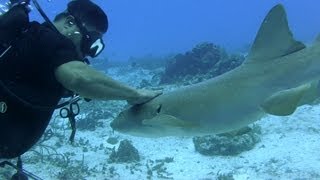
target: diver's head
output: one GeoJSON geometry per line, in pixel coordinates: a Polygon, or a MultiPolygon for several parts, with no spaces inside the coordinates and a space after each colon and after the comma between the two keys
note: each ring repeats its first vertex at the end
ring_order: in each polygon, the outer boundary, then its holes
{"type": "Polygon", "coordinates": [[[79,52],[82,57],[88,56],[95,57],[101,53],[104,48],[104,44],[102,40],[103,34],[107,32],[108,26],[108,20],[107,16],[101,8],[89,0],[74,0],[68,3],[67,10],[57,15],[54,20],[54,24],[60,33],[71,39],[76,46],[79,52]]]}

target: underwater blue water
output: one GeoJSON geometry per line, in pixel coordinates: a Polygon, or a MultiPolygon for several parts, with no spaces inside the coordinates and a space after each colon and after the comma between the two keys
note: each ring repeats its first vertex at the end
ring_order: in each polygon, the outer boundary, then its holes
{"type": "MultiPolygon", "coordinates": [[[[270,0],[266,1],[250,0],[239,1],[235,0],[203,0],[199,1],[193,0],[140,0],[136,1],[130,0],[93,0],[98,4],[106,11],[109,17],[110,28],[105,37],[108,46],[102,56],[107,56],[114,60],[125,60],[131,56],[142,56],[151,54],[155,56],[184,52],[190,49],[198,43],[208,41],[223,46],[231,51],[242,50],[252,42],[259,27],[261,22],[266,14],[275,4],[280,3],[284,4],[288,14],[290,26],[296,38],[305,42],[312,42],[315,37],[320,30],[320,1],[312,0],[304,1],[290,0],[270,0]]],[[[63,10],[68,2],[67,0],[38,0],[50,17],[63,10]]],[[[34,12],[33,17],[40,20],[39,16],[34,12]]]]}
{"type": "MultiPolygon", "coordinates": [[[[320,30],[320,2],[315,0],[300,1],[278,0],[259,1],[253,0],[235,1],[237,0],[203,0],[199,1],[193,0],[140,0],[136,1],[128,0],[93,0],[98,4],[106,11],[109,17],[110,24],[110,28],[105,37],[108,46],[103,54],[115,60],[125,60],[131,56],[142,56],[147,54],[160,55],[164,55],[170,53],[183,52],[190,49],[199,42],[208,41],[221,45],[230,50],[241,50],[252,42],[262,20],[271,7],[278,3],[284,4],[288,14],[290,26],[296,38],[306,42],[311,42],[320,30]]],[[[46,0],[38,0],[50,17],[54,17],[54,14],[64,9],[68,0],[51,0],[49,4],[46,0]]]]}
{"type": "MultiPolygon", "coordinates": [[[[262,142],[253,151],[237,156],[224,158],[220,156],[209,157],[201,155],[195,152],[191,139],[184,138],[145,139],[140,137],[132,137],[116,132],[115,138],[119,135],[120,139],[131,139],[144,158],[140,166],[130,165],[130,170],[134,170],[134,175],[127,169],[128,165],[114,164],[107,162],[111,147],[105,140],[114,132],[109,125],[109,121],[123,108],[124,104],[111,104],[86,105],[99,113],[103,112],[103,121],[92,115],[95,123],[102,125],[93,131],[83,130],[77,130],[78,146],[71,146],[67,139],[69,134],[65,132],[65,125],[53,115],[52,127],[61,128],[55,132],[61,135],[51,139],[48,144],[56,149],[59,154],[65,153],[66,157],[70,157],[73,164],[65,167],[57,161],[51,159],[41,160],[39,155],[30,153],[26,161],[27,169],[46,179],[56,179],[60,174],[76,174],[76,169],[85,169],[83,164],[91,166],[86,171],[94,170],[89,176],[87,172],[82,172],[90,179],[147,179],[145,164],[166,157],[174,157],[174,161],[165,164],[176,179],[208,179],[204,177],[214,177],[222,170],[233,171],[239,175],[238,179],[257,179],[261,173],[260,179],[285,179],[284,177],[307,179],[319,179],[319,124],[319,118],[320,107],[306,106],[293,116],[283,118],[273,117],[268,117],[259,122],[262,128],[262,142]],[[43,170],[44,164],[49,165],[43,170]],[[103,126],[100,122],[104,122],[103,126]]],[[[157,56],[165,55],[169,53],[181,53],[191,49],[200,42],[208,41],[224,47],[231,51],[240,51],[253,41],[260,24],[267,13],[273,6],[280,2],[284,5],[288,14],[289,24],[296,38],[310,44],[320,31],[320,1],[312,0],[303,1],[293,0],[280,1],[276,0],[241,0],[135,0],[93,0],[105,10],[109,17],[110,28],[104,38],[107,43],[107,47],[101,57],[107,57],[113,60],[126,60],[131,56],[142,56],[150,54],[157,56]]],[[[144,79],[151,82],[157,73],[153,70],[146,70],[139,67],[132,67],[109,68],[108,74],[112,77],[116,77],[122,82],[138,87],[144,79]]],[[[69,0],[37,0],[51,19],[58,13],[65,9],[69,0]]],[[[43,21],[35,9],[31,14],[33,20],[43,21]]],[[[82,119],[89,119],[86,114],[82,119]]],[[[53,153],[48,151],[48,158],[53,153]]],[[[156,163],[149,166],[158,166],[156,163]]],[[[80,122],[76,126],[81,127],[80,122]]],[[[5,0],[0,0],[1,4],[5,0]]]]}

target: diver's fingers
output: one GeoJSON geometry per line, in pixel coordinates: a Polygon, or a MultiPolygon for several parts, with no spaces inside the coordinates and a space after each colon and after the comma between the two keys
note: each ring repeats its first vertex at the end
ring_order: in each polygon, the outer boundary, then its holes
{"type": "Polygon", "coordinates": [[[126,101],[130,104],[133,105],[143,104],[150,101],[151,100],[157,97],[163,93],[161,90],[154,91],[150,90],[143,89],[139,89],[138,92],[139,96],[133,100],[126,101]]]}

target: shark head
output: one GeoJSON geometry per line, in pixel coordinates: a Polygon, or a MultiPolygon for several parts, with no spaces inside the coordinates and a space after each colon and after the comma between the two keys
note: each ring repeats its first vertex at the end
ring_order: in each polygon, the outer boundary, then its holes
{"type": "Polygon", "coordinates": [[[136,105],[129,108],[121,112],[110,124],[113,130],[132,135],[136,136],[145,137],[159,137],[176,135],[180,136],[187,135],[190,130],[199,124],[196,124],[184,121],[178,118],[173,115],[166,114],[164,108],[165,110],[165,105],[163,105],[157,98],[143,105],[136,105]]]}
{"type": "Polygon", "coordinates": [[[145,122],[156,117],[160,113],[161,109],[161,104],[147,103],[146,104],[140,105],[135,105],[128,108],[120,113],[110,124],[113,130],[121,132],[123,132],[140,136],[144,136],[144,134],[148,134],[149,137],[149,133],[154,134],[159,131],[159,128],[158,128],[147,123],[145,122]]]}

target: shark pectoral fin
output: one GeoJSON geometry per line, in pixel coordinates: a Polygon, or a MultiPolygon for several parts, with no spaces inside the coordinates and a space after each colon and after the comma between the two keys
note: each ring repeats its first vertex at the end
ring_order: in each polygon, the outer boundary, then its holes
{"type": "Polygon", "coordinates": [[[194,125],[194,124],[184,121],[175,117],[171,115],[161,114],[158,115],[150,119],[146,119],[141,122],[145,125],[156,126],[177,127],[189,127],[194,125]]]}
{"type": "Polygon", "coordinates": [[[291,114],[295,111],[304,95],[309,89],[311,86],[310,84],[306,84],[295,88],[294,88],[287,90],[281,91],[273,95],[264,101],[264,102],[261,106],[266,113],[279,116],[286,116],[291,114]]]}
{"type": "Polygon", "coordinates": [[[311,104],[315,102],[320,96],[320,81],[314,81],[310,83],[310,87],[308,88],[299,102],[299,103],[298,107],[299,106],[306,104],[311,104]]]}
{"type": "Polygon", "coordinates": [[[282,5],[278,5],[272,8],[264,20],[259,30],[252,46],[249,54],[247,59],[244,64],[253,62],[257,62],[261,61],[262,62],[266,60],[271,60],[275,58],[284,56],[298,51],[305,48],[304,44],[294,39],[288,25],[287,16],[285,11],[282,5]]]}

